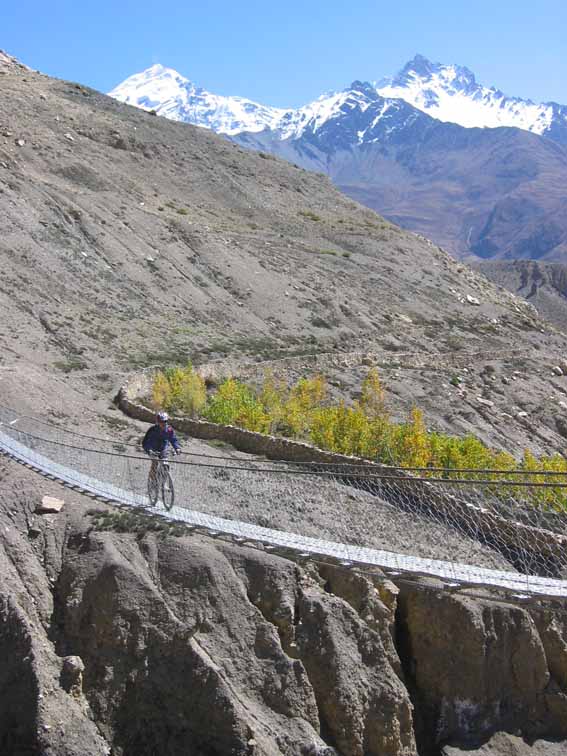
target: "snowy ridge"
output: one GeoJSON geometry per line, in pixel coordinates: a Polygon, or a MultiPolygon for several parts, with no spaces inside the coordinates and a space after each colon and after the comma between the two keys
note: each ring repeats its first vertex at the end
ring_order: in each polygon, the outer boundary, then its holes
{"type": "Polygon", "coordinates": [[[277,126],[278,136],[282,139],[298,139],[306,132],[315,133],[330,121],[338,117],[351,115],[355,110],[362,114],[370,106],[375,95],[369,99],[368,95],[353,86],[349,89],[340,92],[324,94],[312,103],[296,110],[290,110],[281,118],[277,126]]]}
{"type": "Polygon", "coordinates": [[[386,101],[368,83],[354,82],[351,87],[339,92],[326,93],[310,104],[297,109],[281,109],[268,107],[240,97],[225,97],[212,94],[197,86],[174,70],[157,64],[142,72],[131,76],[109,93],[114,99],[148,110],[154,110],[159,115],[172,119],[211,129],[215,132],[233,136],[243,132],[256,133],[269,129],[281,140],[298,139],[307,133],[314,134],[327,125],[339,120],[358,119],[371,107],[379,105],[379,113],[373,113],[372,124],[357,132],[358,143],[364,141],[365,134],[376,126],[382,115],[386,115],[393,105],[395,111],[400,101],[386,101]]]}
{"type": "Polygon", "coordinates": [[[306,131],[314,133],[328,121],[341,114],[346,115],[357,108],[363,111],[371,104],[364,92],[350,89],[324,94],[312,103],[298,109],[282,109],[267,107],[241,97],[225,97],[212,94],[197,86],[174,70],[157,64],[142,72],[131,76],[108,94],[116,99],[147,110],[155,110],[157,114],[171,119],[205,127],[230,136],[246,131],[254,133],[267,129],[275,131],[280,139],[297,139],[306,131]]]}

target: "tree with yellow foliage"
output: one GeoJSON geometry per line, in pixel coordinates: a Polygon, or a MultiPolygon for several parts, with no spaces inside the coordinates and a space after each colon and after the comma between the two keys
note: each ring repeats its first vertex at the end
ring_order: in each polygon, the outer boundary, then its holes
{"type": "Polygon", "coordinates": [[[288,432],[293,437],[304,437],[309,434],[315,411],[320,408],[327,395],[327,386],[323,376],[318,375],[310,379],[301,378],[292,388],[288,399],[283,408],[282,420],[288,432]]]}

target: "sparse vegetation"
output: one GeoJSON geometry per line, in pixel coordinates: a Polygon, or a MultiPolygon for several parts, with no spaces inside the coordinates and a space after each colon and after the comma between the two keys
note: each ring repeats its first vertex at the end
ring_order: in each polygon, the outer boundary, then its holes
{"type": "Polygon", "coordinates": [[[66,360],[58,361],[54,362],[53,364],[56,369],[61,371],[67,374],[71,372],[86,369],[88,365],[83,359],[78,356],[69,356],[66,360]]]}
{"type": "Polygon", "coordinates": [[[305,218],[316,222],[321,220],[321,217],[312,211],[302,210],[303,211],[299,211],[299,215],[305,218]]]}
{"type": "Polygon", "coordinates": [[[161,518],[155,518],[143,513],[132,510],[113,511],[107,510],[95,510],[88,513],[92,516],[93,529],[100,531],[112,531],[122,533],[134,533],[140,539],[150,532],[156,533],[163,537],[170,536],[182,536],[187,534],[187,530],[183,525],[169,522],[161,518]]]}

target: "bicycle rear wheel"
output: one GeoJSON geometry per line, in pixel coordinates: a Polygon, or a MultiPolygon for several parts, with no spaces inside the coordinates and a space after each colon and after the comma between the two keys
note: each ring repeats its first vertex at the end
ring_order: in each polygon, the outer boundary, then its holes
{"type": "Polygon", "coordinates": [[[164,506],[167,510],[171,509],[174,503],[175,497],[173,481],[172,476],[168,470],[164,471],[162,481],[162,499],[164,506]]]}

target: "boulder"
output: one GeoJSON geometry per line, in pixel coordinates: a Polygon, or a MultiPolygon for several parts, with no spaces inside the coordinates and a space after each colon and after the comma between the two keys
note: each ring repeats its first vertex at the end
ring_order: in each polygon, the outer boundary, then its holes
{"type": "Polygon", "coordinates": [[[43,496],[41,501],[36,507],[35,512],[39,514],[58,513],[63,509],[64,505],[64,500],[55,497],[49,496],[43,496]]]}
{"type": "Polygon", "coordinates": [[[63,661],[60,680],[62,688],[77,698],[82,694],[82,685],[83,673],[85,668],[82,659],[78,656],[71,655],[64,658],[63,661]]]}
{"type": "Polygon", "coordinates": [[[441,750],[441,756],[563,756],[567,756],[567,744],[563,743],[544,740],[537,740],[533,742],[527,742],[518,736],[502,732],[494,735],[484,744],[476,748],[467,748],[463,751],[460,747],[446,746],[441,750]]]}

